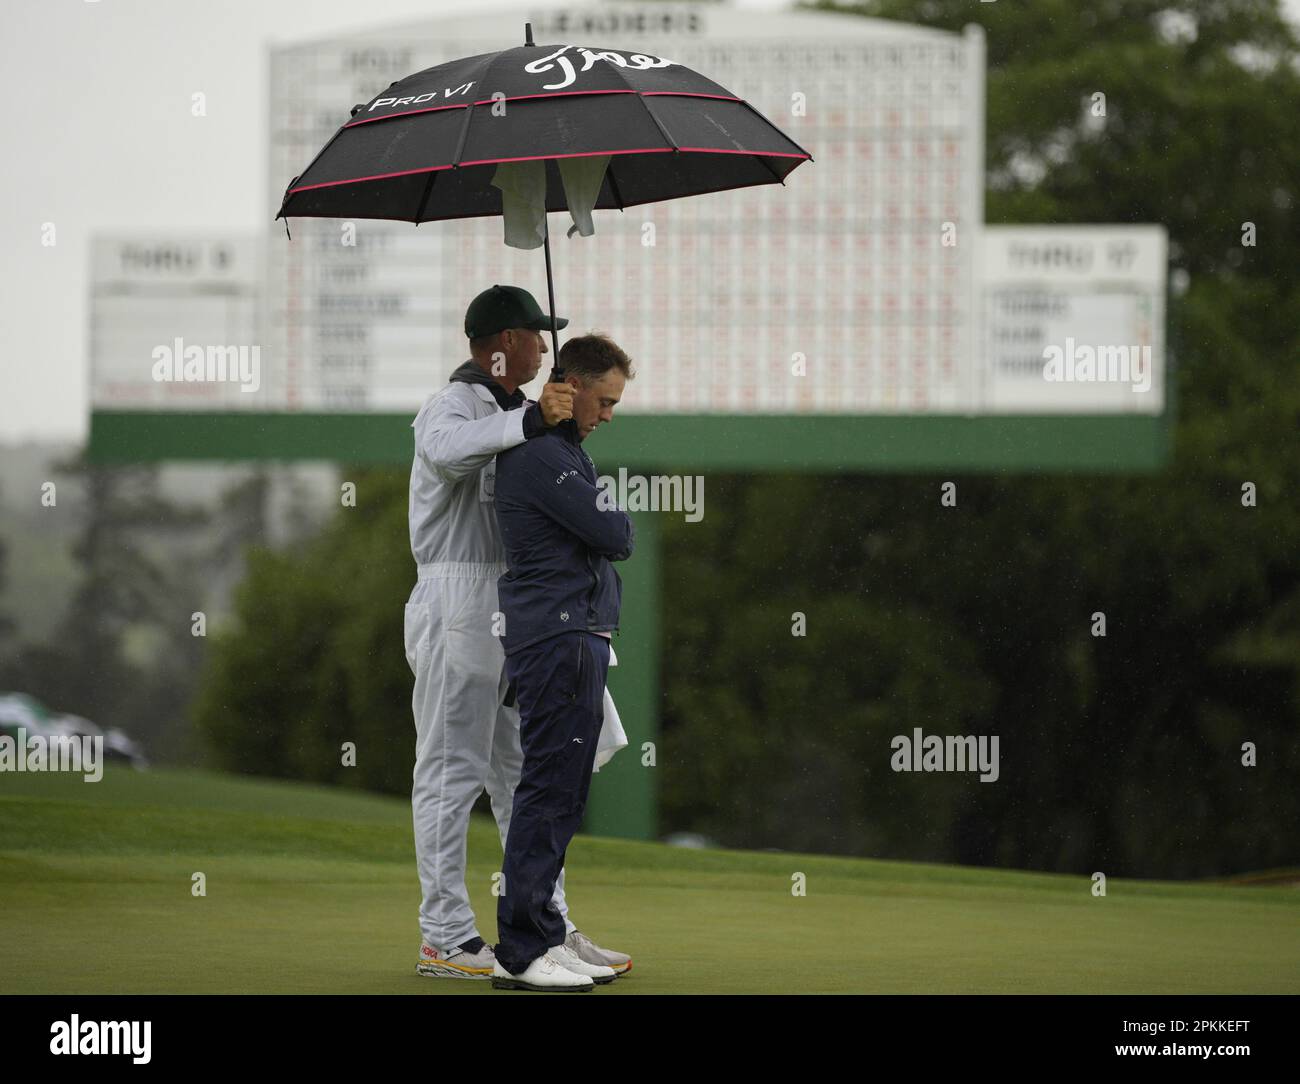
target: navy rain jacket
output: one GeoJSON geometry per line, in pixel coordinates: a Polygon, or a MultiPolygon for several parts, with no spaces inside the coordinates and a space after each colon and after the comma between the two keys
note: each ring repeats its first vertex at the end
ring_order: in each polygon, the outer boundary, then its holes
{"type": "Polygon", "coordinates": [[[634,535],[631,517],[617,508],[602,509],[609,499],[598,500],[597,474],[593,463],[581,447],[573,423],[562,423],[498,455],[495,484],[495,509],[506,552],[507,570],[498,581],[499,602],[505,618],[504,650],[507,655],[550,637],[571,631],[610,632],[617,630],[621,600],[621,580],[610,562],[628,559],[633,550],[634,535]]]}

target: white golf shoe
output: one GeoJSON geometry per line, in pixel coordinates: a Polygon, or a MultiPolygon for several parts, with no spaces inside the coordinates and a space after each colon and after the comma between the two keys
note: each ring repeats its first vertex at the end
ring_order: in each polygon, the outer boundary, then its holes
{"type": "Polygon", "coordinates": [[[595,984],[606,984],[612,982],[618,974],[608,966],[590,964],[581,958],[565,943],[548,949],[548,954],[567,970],[576,974],[590,977],[595,984]]]}
{"type": "Polygon", "coordinates": [[[513,975],[503,967],[499,961],[495,961],[492,973],[492,986],[499,989],[520,989],[544,992],[584,992],[594,989],[594,982],[591,977],[574,973],[560,964],[548,951],[533,960],[525,971],[517,975],[513,975]]]}

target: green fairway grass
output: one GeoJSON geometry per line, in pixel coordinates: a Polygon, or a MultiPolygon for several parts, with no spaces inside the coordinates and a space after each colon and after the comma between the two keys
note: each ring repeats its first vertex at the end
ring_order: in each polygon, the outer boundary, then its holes
{"type": "MultiPolygon", "coordinates": [[[[634,972],[593,996],[639,993],[1300,993],[1300,891],[1292,883],[1253,887],[1111,880],[1105,899],[1092,896],[1089,878],[779,853],[679,849],[656,844],[579,836],[569,849],[566,884],[573,918],[597,942],[633,954],[634,972]],[[806,896],[790,892],[795,873],[806,875],[806,896]]],[[[61,774],[0,775],[0,993],[397,993],[524,997],[486,984],[416,976],[418,889],[408,802],[353,791],[198,772],[112,770],[98,784],[61,774]],[[206,897],[191,896],[191,876],[206,874],[206,897]]],[[[475,817],[470,831],[468,882],[482,935],[496,939],[492,874],[500,868],[500,842],[490,819],[475,817]]]]}

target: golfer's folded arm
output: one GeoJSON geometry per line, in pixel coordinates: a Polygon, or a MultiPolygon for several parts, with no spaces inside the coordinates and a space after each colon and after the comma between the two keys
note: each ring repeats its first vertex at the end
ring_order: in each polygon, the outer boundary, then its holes
{"type": "Polygon", "coordinates": [[[628,559],[634,549],[634,531],[631,519],[625,512],[616,508],[602,509],[598,503],[600,491],[577,470],[557,459],[551,460],[529,456],[522,463],[525,473],[523,492],[534,506],[580,539],[592,550],[614,561],[628,559]]]}
{"type": "Polygon", "coordinates": [[[472,418],[468,405],[446,394],[433,404],[430,414],[417,431],[417,442],[420,453],[441,478],[450,483],[458,482],[487,465],[496,454],[522,443],[526,439],[523,426],[525,411],[520,409],[496,412],[483,418],[472,418]]]}

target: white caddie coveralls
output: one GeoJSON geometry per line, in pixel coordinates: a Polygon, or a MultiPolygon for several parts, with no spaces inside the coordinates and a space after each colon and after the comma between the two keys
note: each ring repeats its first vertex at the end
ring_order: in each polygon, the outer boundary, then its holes
{"type": "MultiPolygon", "coordinates": [[[[515,791],[523,764],[517,707],[504,705],[507,689],[496,582],[506,567],[493,500],[496,454],[523,442],[525,408],[503,410],[486,384],[456,381],[429,397],[413,422],[415,449],[410,479],[409,508],[410,541],[419,576],[404,610],[405,655],[415,678],[413,697],[416,744],[412,797],[415,847],[422,892],[419,920],[424,942],[446,951],[479,935],[465,884],[467,826],[471,809],[483,789],[487,789],[504,850],[515,791]]],[[[606,692],[606,724],[598,745],[598,765],[628,743],[606,692]]],[[[552,900],[571,932],[561,870],[552,900]]]]}

